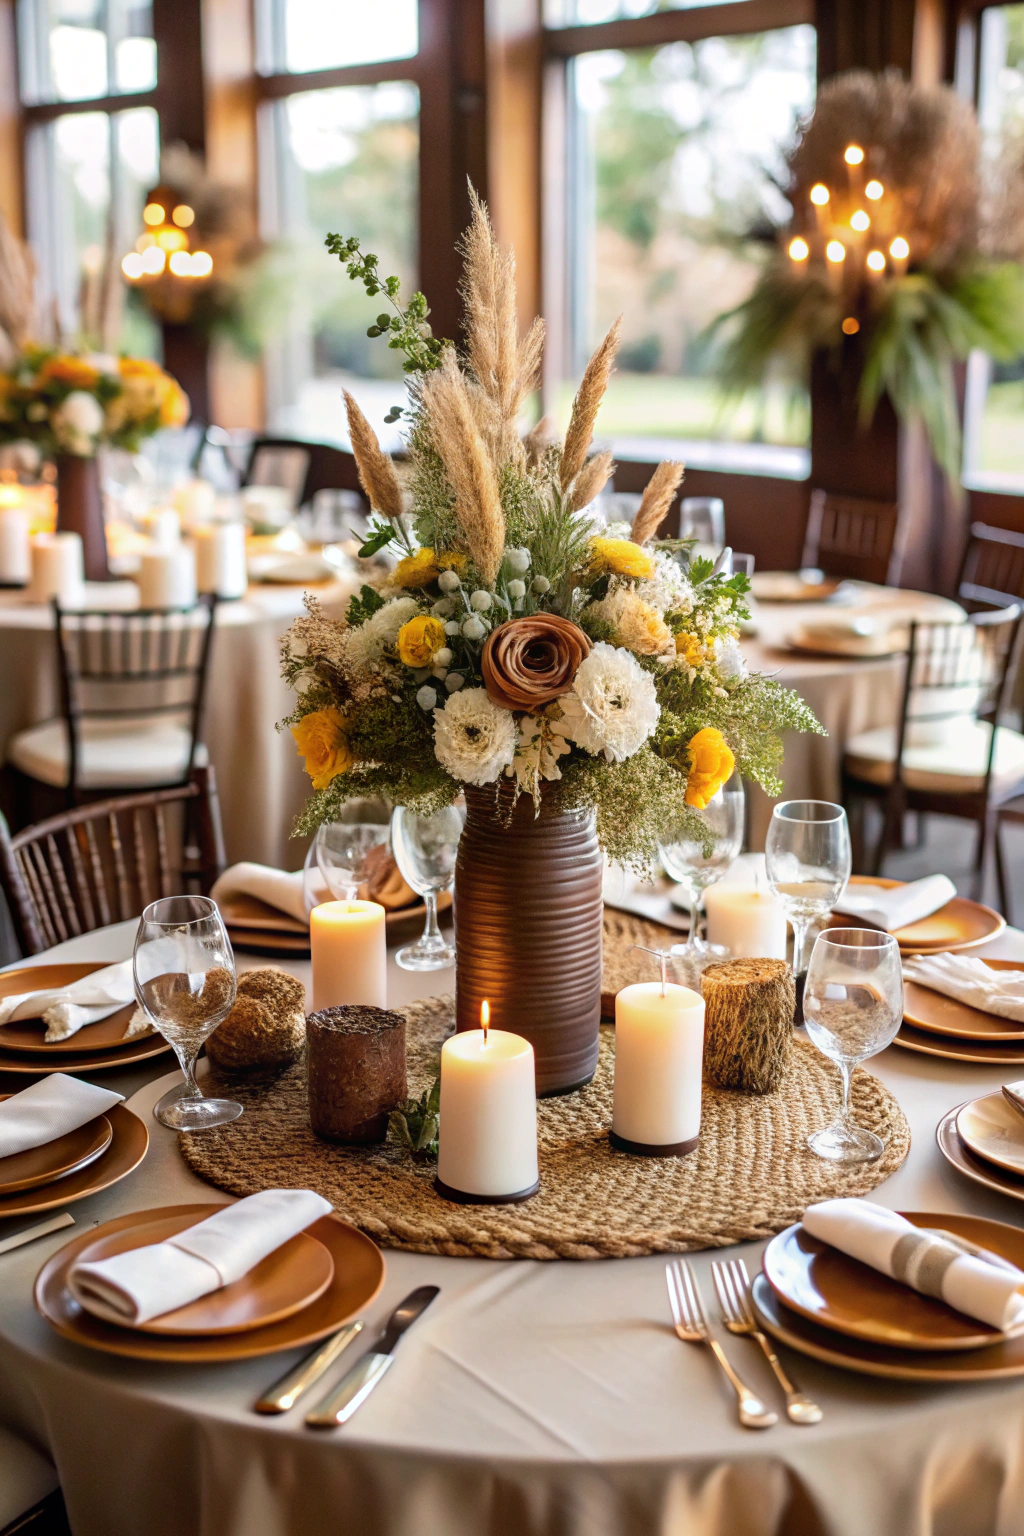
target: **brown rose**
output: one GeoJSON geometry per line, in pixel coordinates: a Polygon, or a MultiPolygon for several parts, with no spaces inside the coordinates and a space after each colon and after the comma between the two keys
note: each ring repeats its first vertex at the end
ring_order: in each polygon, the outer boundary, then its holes
{"type": "Polygon", "coordinates": [[[495,628],[486,639],[481,658],[481,668],[487,693],[494,703],[509,710],[535,710],[568,692],[580,664],[592,649],[592,642],[579,626],[557,615],[545,613],[515,618],[495,628]]]}

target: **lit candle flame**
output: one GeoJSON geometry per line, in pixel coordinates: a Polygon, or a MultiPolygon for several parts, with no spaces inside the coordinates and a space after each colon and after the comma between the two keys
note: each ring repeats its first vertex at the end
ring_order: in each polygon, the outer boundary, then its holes
{"type": "Polygon", "coordinates": [[[798,236],[791,241],[788,248],[788,252],[791,259],[798,262],[808,259],[810,253],[807,241],[798,236]]]}
{"type": "Polygon", "coordinates": [[[811,202],[817,206],[824,206],[829,202],[830,196],[828,188],[823,184],[817,183],[811,187],[809,195],[811,202]]]}
{"type": "Polygon", "coordinates": [[[884,193],[884,187],[880,181],[873,179],[867,183],[864,189],[866,197],[872,200],[880,200],[884,193]]]}
{"type": "Polygon", "coordinates": [[[897,236],[892,242],[890,246],[890,254],[897,259],[906,259],[909,255],[909,245],[905,238],[901,236],[897,236]]]}
{"type": "Polygon", "coordinates": [[[481,1004],[481,1026],[484,1038],[483,1043],[486,1048],[488,1043],[488,1034],[490,1022],[490,1010],[489,1001],[485,999],[481,1004]]]}
{"type": "Polygon", "coordinates": [[[856,144],[850,144],[844,152],[844,159],[848,165],[854,166],[863,163],[865,156],[863,148],[856,144]]]}
{"type": "Polygon", "coordinates": [[[831,240],[826,247],[826,255],[828,260],[833,263],[840,263],[845,259],[846,253],[846,249],[840,241],[836,240],[831,240]]]}

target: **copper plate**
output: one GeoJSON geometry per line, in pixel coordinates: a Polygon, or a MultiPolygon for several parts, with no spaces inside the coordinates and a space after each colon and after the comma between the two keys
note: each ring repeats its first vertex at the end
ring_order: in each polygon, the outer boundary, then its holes
{"type": "Polygon", "coordinates": [[[1008,1065],[1018,1067],[1024,1066],[1024,1041],[1009,1040],[1004,1046],[991,1042],[948,1038],[916,1029],[904,1023],[895,1037],[893,1044],[906,1049],[941,1058],[985,1065],[1008,1065]]]}
{"type": "Polygon", "coordinates": [[[67,1272],[82,1250],[99,1237],[137,1226],[141,1218],[150,1221],[180,1215],[189,1225],[221,1208],[222,1203],[166,1207],[125,1215],[71,1241],[48,1260],[37,1277],[33,1299],[40,1314],[63,1336],[88,1347],[123,1356],[176,1363],[200,1363],[243,1359],[308,1345],[333,1332],[372,1302],[384,1282],[385,1258],[372,1240],[334,1215],[321,1218],[306,1230],[329,1251],[335,1265],[332,1283],[311,1305],[283,1320],[248,1332],[207,1337],[164,1337],[109,1325],[83,1311],[70,1295],[66,1286],[67,1272]]]}
{"type": "MultiPolygon", "coordinates": [[[[815,1323],[864,1342],[911,1351],[971,1350],[1024,1334],[1024,1321],[1006,1333],[962,1314],[937,1299],[926,1297],[812,1236],[799,1222],[772,1238],[763,1255],[763,1274],[786,1307],[815,1323]]],[[[1024,1233],[1018,1228],[980,1218],[950,1214],[901,1213],[915,1226],[949,1231],[1024,1267],[1024,1233]]]]}
{"type": "MultiPolygon", "coordinates": [[[[112,1140],[113,1132],[109,1121],[104,1114],[45,1144],[0,1158],[0,1197],[54,1182],[90,1165],[106,1151],[112,1140]]],[[[11,1095],[0,1095],[1,1102],[11,1095]]]]}
{"type": "MultiPolygon", "coordinates": [[[[269,955],[289,955],[309,959],[310,950],[308,925],[302,925],[287,915],[254,898],[239,896],[222,905],[222,913],[233,947],[246,952],[269,955]]],[[[425,921],[426,907],[421,901],[415,905],[387,911],[385,915],[386,932],[390,937],[425,921]]],[[[445,908],[439,904],[439,916],[443,923],[445,908]]]]}
{"type": "MultiPolygon", "coordinates": [[[[133,1002],[92,1025],[87,1025],[65,1040],[47,1044],[44,1039],[46,1027],[41,1018],[22,1020],[0,1027],[0,1048],[4,1051],[22,1051],[50,1055],[56,1052],[80,1054],[125,1047],[124,1033],[137,1005],[133,1002]]],[[[0,973],[0,999],[21,992],[64,987],[106,966],[110,961],[82,964],[52,964],[0,973]]],[[[133,1037],[133,1041],[153,1042],[154,1033],[151,1029],[147,1034],[133,1037]]]]}
{"type": "Polygon", "coordinates": [[[1024,1336],[963,1352],[902,1350],[856,1340],[818,1326],[783,1305],[763,1275],[756,1276],[751,1292],[756,1314],[764,1330],[798,1352],[848,1371],[891,1379],[926,1382],[974,1382],[1024,1375],[1024,1336]]]}
{"type": "Polygon", "coordinates": [[[798,572],[769,572],[756,573],[752,581],[752,594],[758,603],[781,603],[792,604],[824,601],[836,591],[840,580],[827,578],[821,581],[801,581],[798,572]]]}
{"type": "Polygon", "coordinates": [[[971,1101],[960,1108],[956,1122],[957,1132],[962,1142],[971,1153],[1003,1170],[1024,1177],[1024,1118],[1007,1100],[1000,1090],[971,1101]]]}
{"type": "MultiPolygon", "coordinates": [[[[215,1335],[242,1332],[279,1322],[314,1302],[332,1284],[335,1263],[325,1246],[304,1231],[276,1249],[239,1280],[193,1302],[139,1325],[123,1320],[113,1325],[159,1335],[215,1335]]],[[[180,1214],[155,1221],[142,1220],[132,1227],[94,1239],[78,1254],[78,1262],[94,1262],[136,1248],[158,1243],[195,1224],[195,1218],[180,1214]]]]}
{"type": "MultiPolygon", "coordinates": [[[[987,942],[1006,929],[1006,919],[993,909],[957,895],[936,912],[921,921],[898,930],[894,934],[902,953],[906,954],[962,951],[987,942]]],[[[891,889],[905,883],[891,878],[852,876],[848,884],[859,887],[872,885],[891,889]]],[[[848,914],[832,913],[827,926],[836,927],[871,927],[866,923],[848,914]]]]}
{"type": "Polygon", "coordinates": [[[108,1148],[94,1161],[52,1184],[18,1193],[0,1194],[0,1219],[48,1210],[75,1202],[107,1188],[127,1176],[145,1157],[149,1142],[149,1134],[144,1122],[120,1103],[105,1112],[111,1127],[112,1139],[108,1148]]]}
{"type": "Polygon", "coordinates": [[[1020,1178],[978,1158],[965,1147],[956,1129],[957,1118],[963,1106],[958,1106],[947,1113],[936,1127],[936,1140],[939,1150],[949,1163],[967,1178],[980,1185],[1015,1199],[1024,1201],[1024,1178],[1020,1178]]]}
{"type": "MultiPolygon", "coordinates": [[[[948,1037],[980,1041],[1024,1041],[1024,1028],[1014,1021],[984,1011],[938,992],[920,983],[904,981],[904,1021],[918,1029],[948,1037]]],[[[982,962],[994,970],[1024,972],[1024,961],[993,960],[985,958],[982,962]]]]}

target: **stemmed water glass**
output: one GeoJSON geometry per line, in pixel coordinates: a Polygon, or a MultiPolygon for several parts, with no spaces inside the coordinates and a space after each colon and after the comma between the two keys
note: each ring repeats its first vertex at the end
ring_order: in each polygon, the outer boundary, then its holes
{"type": "Polygon", "coordinates": [[[437,896],[451,887],[454,877],[457,852],[465,820],[465,809],[456,803],[430,816],[421,816],[401,806],[394,811],[391,826],[393,851],[399,871],[412,889],[423,897],[426,907],[426,922],[421,939],[400,949],[395,956],[398,966],[409,970],[430,970],[442,968],[453,963],[456,955],[455,947],[445,940],[439,929],[437,917],[437,896]]]}
{"type": "Polygon", "coordinates": [[[387,855],[390,833],[389,824],[332,822],[324,822],[318,829],[315,841],[315,857],[320,874],[335,900],[352,900],[357,897],[359,888],[369,880],[387,855]]]}
{"type": "Polygon", "coordinates": [[[182,1132],[226,1124],[242,1114],[242,1106],[230,1100],[203,1097],[195,1079],[194,1066],[201,1046],[232,1009],[236,995],[236,971],[231,945],[216,903],[204,896],[176,896],[152,902],[143,912],[136,935],[133,960],[134,984],[138,1003],[175,1052],[185,1079],[183,1087],[172,1089],[159,1100],[153,1112],[162,1124],[182,1132]]]}
{"type": "Polygon", "coordinates": [[[780,898],[794,933],[793,972],[798,979],[807,968],[808,935],[813,924],[826,916],[838,900],[850,876],[852,864],[849,828],[845,810],[834,803],[812,800],[793,800],[775,805],[765,844],[766,873],[771,890],[780,898]]]}
{"type": "Polygon", "coordinates": [[[724,502],[718,497],[687,497],[682,500],[680,510],[680,539],[695,539],[693,555],[715,559],[725,545],[725,527],[724,502]]]}
{"type": "Polygon", "coordinates": [[[665,871],[682,885],[690,903],[690,928],[686,945],[673,945],[670,953],[676,977],[691,985],[696,985],[702,970],[715,959],[727,954],[720,946],[710,946],[699,934],[701,900],[705,889],[722,878],[741,850],[744,831],[745,797],[741,778],[735,774],[698,815],[708,830],[710,840],[707,846],[688,829],[682,828],[667,833],[659,842],[660,857],[665,871]]]}
{"type": "Polygon", "coordinates": [[[841,1163],[875,1161],[885,1148],[880,1137],[853,1122],[850,1110],[851,1077],[855,1065],[887,1047],[895,1037],[903,1017],[903,976],[898,942],[892,935],[864,929],[830,929],[817,937],[808,969],[803,1001],[804,1021],[811,1039],[819,1050],[838,1065],[842,1078],[842,1102],[836,1121],[808,1137],[809,1148],[822,1158],[841,1163]]]}

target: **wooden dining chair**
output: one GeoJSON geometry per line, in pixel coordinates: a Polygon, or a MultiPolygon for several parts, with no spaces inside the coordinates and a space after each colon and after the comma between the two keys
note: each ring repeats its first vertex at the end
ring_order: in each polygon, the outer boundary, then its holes
{"type": "Polygon", "coordinates": [[[957,596],[966,606],[981,605],[1005,607],[1024,599],[1024,534],[976,522],[972,524],[957,587],[957,596]]]}
{"type": "Polygon", "coordinates": [[[864,581],[883,585],[887,582],[896,534],[898,515],[898,503],[828,493],[820,489],[812,490],[802,563],[805,568],[820,568],[827,576],[864,581]]]}
{"type": "Polygon", "coordinates": [[[78,804],[100,792],[112,793],[185,784],[194,767],[204,765],[207,753],[199,738],[214,628],[215,600],[206,596],[190,608],[167,610],[71,611],[54,604],[63,716],[25,729],[11,738],[6,747],[7,766],[21,779],[64,790],[66,804],[78,804]]]}
{"type": "Polygon", "coordinates": [[[1000,899],[1005,913],[1009,898],[998,832],[998,809],[1024,792],[1024,734],[998,724],[1012,688],[1022,607],[1015,605],[972,615],[966,623],[911,623],[899,722],[856,735],[846,742],[843,764],[843,802],[849,809],[871,799],[880,804],[884,821],[869,867],[879,875],[888,849],[898,844],[904,812],[933,813],[973,820],[978,827],[973,880],[975,895],[979,897],[989,854],[994,854],[1000,899]]]}
{"type": "Polygon", "coordinates": [[[63,812],[12,835],[0,814],[0,889],[6,898],[16,936],[24,955],[34,955],[56,944],[107,925],[139,916],[146,905],[160,897],[191,892],[207,894],[226,864],[214,772],[211,766],[197,769],[186,785],[107,800],[63,812]]]}
{"type": "Polygon", "coordinates": [[[271,436],[261,436],[254,440],[243,479],[243,485],[282,485],[293,494],[296,507],[309,504],[318,490],[329,489],[353,490],[363,494],[353,454],[332,445],[271,436]]]}

